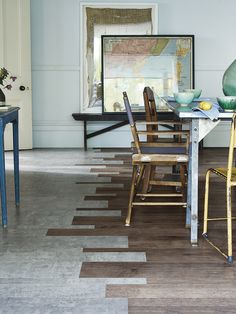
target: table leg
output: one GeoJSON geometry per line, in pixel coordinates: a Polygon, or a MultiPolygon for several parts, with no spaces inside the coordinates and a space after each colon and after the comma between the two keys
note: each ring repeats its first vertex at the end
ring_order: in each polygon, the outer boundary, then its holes
{"type": "Polygon", "coordinates": [[[87,151],[87,121],[84,120],[84,150],[87,151]]]}
{"type": "Polygon", "coordinates": [[[13,145],[14,163],[14,175],[15,193],[15,204],[17,208],[20,206],[20,193],[19,184],[20,186],[19,179],[19,145],[18,126],[18,119],[14,121],[13,122],[13,145]]]}
{"type": "Polygon", "coordinates": [[[4,144],[4,127],[5,126],[1,125],[0,134],[0,182],[1,198],[2,216],[2,223],[3,227],[6,227],[7,225],[7,209],[6,186],[5,167],[5,163],[4,144]]]}
{"type": "Polygon", "coordinates": [[[191,168],[192,154],[191,152],[192,148],[190,144],[189,151],[189,156],[188,171],[188,175],[187,192],[187,200],[186,215],[186,219],[185,226],[186,228],[190,228],[191,226],[191,190],[192,192],[191,183],[191,168]]]}
{"type": "Polygon", "coordinates": [[[191,180],[191,232],[191,244],[193,245],[197,245],[198,243],[198,168],[199,138],[199,119],[193,119],[191,125],[191,162],[190,160],[191,174],[190,176],[191,180]]]}

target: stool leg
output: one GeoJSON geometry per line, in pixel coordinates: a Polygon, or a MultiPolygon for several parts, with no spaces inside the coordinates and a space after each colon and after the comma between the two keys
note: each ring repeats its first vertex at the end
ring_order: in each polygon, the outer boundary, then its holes
{"type": "Polygon", "coordinates": [[[228,187],[227,185],[227,226],[228,244],[228,257],[227,259],[229,263],[232,263],[233,259],[232,254],[232,218],[231,201],[231,187],[228,187]]]}
{"type": "Polygon", "coordinates": [[[204,217],[203,232],[203,236],[207,237],[208,218],[208,210],[209,204],[208,206],[209,200],[209,188],[210,172],[212,171],[208,170],[206,174],[205,185],[205,190],[204,207],[204,217]]]}

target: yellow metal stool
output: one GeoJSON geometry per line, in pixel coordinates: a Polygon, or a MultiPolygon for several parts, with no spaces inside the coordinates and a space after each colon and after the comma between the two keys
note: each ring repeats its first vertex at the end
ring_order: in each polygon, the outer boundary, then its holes
{"type": "Polygon", "coordinates": [[[228,163],[227,168],[212,168],[208,169],[206,175],[205,190],[204,213],[203,235],[206,240],[219,252],[226,258],[229,263],[233,263],[232,242],[232,219],[236,219],[232,215],[231,189],[231,188],[236,186],[236,167],[233,167],[234,157],[234,151],[236,144],[236,113],[234,113],[232,118],[230,136],[230,141],[228,157],[228,163]],[[227,206],[226,217],[212,218],[208,218],[209,189],[210,175],[211,173],[215,174],[226,181],[226,192],[227,206]],[[226,220],[227,224],[227,242],[228,250],[227,254],[225,253],[211,241],[208,237],[208,221],[218,221],[221,220],[226,220]]]}

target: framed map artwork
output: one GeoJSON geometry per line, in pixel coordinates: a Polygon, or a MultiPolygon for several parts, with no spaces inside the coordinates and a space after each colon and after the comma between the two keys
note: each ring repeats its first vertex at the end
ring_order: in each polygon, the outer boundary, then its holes
{"type": "Polygon", "coordinates": [[[135,35],[146,35],[157,34],[158,28],[158,23],[157,19],[158,15],[158,5],[153,3],[147,3],[141,4],[125,2],[126,3],[106,2],[95,1],[91,2],[85,1],[80,3],[80,77],[80,112],[93,114],[95,113],[102,114],[102,102],[101,63],[101,35],[114,35],[124,34],[135,35]]]}
{"type": "Polygon", "coordinates": [[[122,92],[126,91],[128,95],[133,111],[144,111],[143,96],[143,90],[145,86],[151,87],[158,100],[164,97],[172,97],[174,92],[181,91],[186,88],[194,88],[194,35],[169,35],[125,36],[108,36],[106,35],[102,37],[102,87],[103,113],[121,113],[125,111],[122,92]]]}

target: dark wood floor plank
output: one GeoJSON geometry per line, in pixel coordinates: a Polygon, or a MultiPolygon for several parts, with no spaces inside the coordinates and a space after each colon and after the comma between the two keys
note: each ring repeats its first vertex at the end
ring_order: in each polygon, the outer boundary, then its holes
{"type": "MultiPolygon", "coordinates": [[[[96,225],[96,228],[111,228],[109,229],[117,228],[121,228],[123,229],[125,223],[125,219],[126,213],[124,210],[124,214],[120,217],[99,216],[95,217],[91,216],[74,216],[72,223],[74,225],[88,224],[92,224],[96,225]]],[[[157,227],[153,226],[152,218],[155,218],[151,215],[144,219],[144,218],[137,217],[135,218],[135,222],[132,226],[128,227],[126,227],[128,231],[133,232],[135,232],[135,230],[142,230],[150,227],[156,229],[156,228],[157,227]]],[[[176,218],[174,219],[165,219],[161,218],[162,224],[159,228],[165,228],[169,229],[174,227],[183,229],[182,228],[184,224],[183,219],[182,221],[181,216],[178,222],[176,222],[176,218]]]]}
{"type": "Polygon", "coordinates": [[[164,263],[152,262],[85,262],[82,266],[80,276],[88,278],[107,278],[111,277],[120,278],[147,278],[148,283],[175,283],[179,284],[186,283],[190,284],[196,282],[201,282],[206,278],[206,271],[208,280],[215,283],[230,282],[234,285],[233,279],[236,274],[236,269],[227,265],[224,261],[220,260],[209,261],[207,267],[196,259],[195,263],[191,262],[186,259],[184,262],[169,263],[163,262],[164,263]],[[216,273],[220,271],[220,275],[216,273]]]}
{"type": "Polygon", "coordinates": [[[96,193],[105,193],[110,192],[119,193],[120,196],[124,191],[126,192],[122,194],[125,194],[127,197],[127,193],[129,190],[127,186],[125,187],[111,187],[107,186],[105,187],[97,187],[96,189],[96,193]]]}
{"type": "Polygon", "coordinates": [[[147,314],[162,313],[167,314],[171,313],[180,314],[199,313],[210,314],[235,313],[236,303],[236,298],[213,298],[205,298],[198,299],[200,298],[193,299],[195,298],[151,298],[141,299],[129,298],[129,304],[128,308],[129,314],[147,314]]]}
{"type": "Polygon", "coordinates": [[[112,228],[121,226],[123,222],[123,218],[119,217],[100,216],[99,217],[83,216],[74,216],[72,223],[72,225],[80,225],[93,224],[97,227],[99,226],[104,227],[108,227],[108,228],[112,227],[112,228]]]}
{"type": "Polygon", "coordinates": [[[198,299],[199,304],[202,298],[206,298],[206,294],[211,300],[212,298],[211,302],[215,302],[213,300],[220,298],[229,299],[236,294],[236,286],[231,282],[225,282],[217,283],[217,281],[213,281],[212,283],[208,284],[203,284],[199,282],[195,283],[188,282],[176,284],[173,287],[173,282],[167,284],[163,283],[151,285],[107,285],[106,296],[110,298],[118,297],[119,298],[125,297],[132,298],[141,298],[139,299],[152,298],[160,299],[167,298],[178,298],[182,300],[192,298],[198,299]]]}
{"type": "Polygon", "coordinates": [[[95,236],[106,236],[104,235],[111,236],[117,235],[126,236],[132,236],[137,237],[139,236],[143,238],[150,237],[149,233],[150,233],[151,228],[153,233],[155,232],[155,235],[152,236],[156,240],[160,239],[161,240],[181,239],[186,240],[188,239],[188,234],[186,234],[186,230],[182,228],[176,229],[174,230],[170,228],[168,231],[164,228],[158,228],[158,229],[154,227],[150,228],[128,228],[124,226],[116,228],[117,227],[107,229],[107,228],[90,229],[90,230],[67,228],[69,229],[63,228],[64,229],[58,228],[52,228],[48,229],[48,235],[54,235],[59,236],[63,234],[65,236],[90,236],[88,235],[95,236]]]}
{"type": "Polygon", "coordinates": [[[78,207],[75,209],[78,211],[90,211],[88,210],[95,211],[101,211],[108,210],[106,211],[113,210],[117,210],[121,211],[119,210],[123,209],[125,210],[127,208],[117,208],[117,206],[113,206],[115,207],[110,208],[112,207],[107,208],[109,207],[90,207],[92,208],[86,207],[80,207],[82,208],[78,207]]]}
{"type": "Polygon", "coordinates": [[[108,193],[105,195],[88,195],[84,197],[85,202],[87,200],[95,200],[93,201],[100,200],[111,200],[118,197],[116,196],[118,195],[109,195],[108,193]]]}

